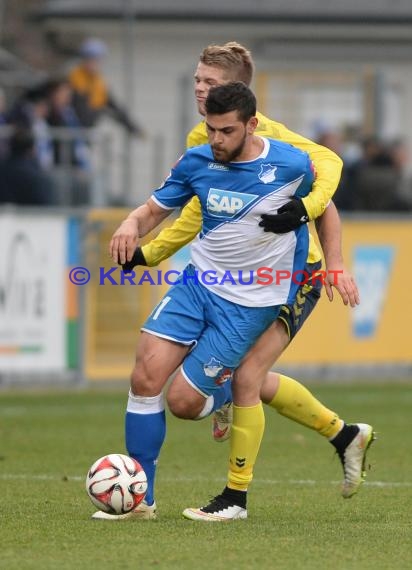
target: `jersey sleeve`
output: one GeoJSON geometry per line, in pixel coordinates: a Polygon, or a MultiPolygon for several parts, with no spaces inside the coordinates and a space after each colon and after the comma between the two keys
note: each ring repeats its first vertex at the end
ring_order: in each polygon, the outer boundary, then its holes
{"type": "Polygon", "coordinates": [[[315,180],[315,173],[313,163],[308,154],[306,153],[304,154],[302,171],[304,175],[301,183],[295,194],[296,197],[303,199],[309,195],[313,190],[313,184],[315,180]]]}
{"type": "Polygon", "coordinates": [[[308,153],[312,161],[316,175],[312,190],[307,196],[302,199],[310,219],[312,220],[322,215],[336,190],[339,183],[343,162],[333,151],[289,130],[282,124],[276,122],[277,131],[281,140],[301,149],[308,153]]]}
{"type": "Polygon", "coordinates": [[[189,159],[186,153],[178,161],[173,168],[161,187],[154,191],[151,197],[153,201],[163,208],[168,209],[173,209],[181,207],[191,198],[195,195],[190,183],[189,172],[189,159]]]}
{"type": "Polygon", "coordinates": [[[200,231],[202,223],[201,207],[198,197],[194,196],[185,206],[179,216],[170,227],[163,229],[155,239],[142,247],[142,251],[148,266],[154,266],[173,255],[173,254],[195,238],[200,231]]]}

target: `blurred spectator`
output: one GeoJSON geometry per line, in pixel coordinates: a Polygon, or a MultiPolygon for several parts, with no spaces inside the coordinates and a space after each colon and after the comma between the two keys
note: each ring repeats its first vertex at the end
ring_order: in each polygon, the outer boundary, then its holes
{"type": "Polygon", "coordinates": [[[362,143],[361,145],[362,138],[361,129],[360,125],[348,124],[343,127],[342,138],[342,157],[346,167],[350,168],[352,165],[360,160],[362,156],[362,143]]]}
{"type": "Polygon", "coordinates": [[[394,165],[393,159],[388,149],[378,137],[374,136],[370,136],[365,138],[362,145],[363,151],[362,157],[360,163],[366,166],[384,166],[393,167],[394,165]]]}
{"type": "Polygon", "coordinates": [[[6,122],[14,126],[19,129],[29,129],[33,134],[35,142],[35,153],[41,167],[46,169],[50,168],[53,162],[53,156],[51,139],[46,120],[48,112],[48,100],[47,85],[43,83],[27,90],[23,94],[16,102],[11,109],[6,115],[6,122]]]}
{"type": "Polygon", "coordinates": [[[59,136],[54,138],[53,142],[54,164],[67,166],[73,165],[86,170],[90,167],[88,146],[78,129],[82,127],[75,110],[72,105],[72,90],[67,79],[52,79],[47,84],[48,106],[47,123],[54,128],[62,127],[72,130],[67,132],[67,136],[59,136]]]}
{"type": "Polygon", "coordinates": [[[47,86],[49,110],[47,117],[48,124],[54,129],[60,129],[53,132],[54,176],[59,188],[60,196],[60,202],[65,205],[84,205],[89,204],[91,164],[89,147],[84,137],[83,129],[76,112],[72,105],[72,90],[67,79],[51,79],[47,86]]]}
{"type": "Polygon", "coordinates": [[[396,166],[400,170],[404,170],[408,163],[409,159],[409,154],[405,142],[401,139],[395,139],[390,146],[390,152],[393,160],[396,166]]]}
{"type": "Polygon", "coordinates": [[[6,123],[6,100],[4,92],[0,87],[0,125],[2,125],[6,123]]]}
{"type": "Polygon", "coordinates": [[[69,81],[73,91],[73,104],[81,123],[85,127],[94,127],[103,113],[108,113],[116,120],[127,129],[130,134],[137,136],[144,136],[144,132],[129,116],[127,112],[116,103],[110,92],[105,79],[101,71],[101,64],[108,51],[106,45],[99,39],[91,38],[84,41],[80,49],[80,63],[69,73],[69,81]]]}
{"type": "Polygon", "coordinates": [[[399,179],[399,196],[406,201],[409,209],[412,209],[412,187],[411,180],[408,176],[407,170],[409,162],[409,153],[404,140],[400,139],[395,139],[390,146],[390,151],[399,179]]]}
{"type": "Polygon", "coordinates": [[[9,141],[9,155],[0,162],[0,203],[10,203],[29,206],[34,205],[53,205],[57,202],[53,183],[50,177],[42,170],[36,157],[35,148],[35,138],[30,130],[26,129],[19,129],[14,132],[9,141]]]}
{"type": "Polygon", "coordinates": [[[366,138],[363,142],[363,156],[359,163],[353,167],[354,197],[354,208],[357,210],[387,212],[401,212],[409,209],[407,202],[400,196],[401,176],[393,156],[389,148],[380,140],[374,136],[366,138]]]}
{"type": "MultiPolygon", "coordinates": [[[[334,202],[339,210],[355,211],[396,212],[409,210],[410,206],[403,196],[401,190],[403,174],[396,161],[394,151],[375,136],[369,136],[363,140],[361,147],[362,151],[361,157],[352,163],[344,164],[342,179],[334,198],[334,202]]],[[[324,145],[335,144],[335,140],[325,140],[324,145]]]]}
{"type": "Polygon", "coordinates": [[[6,123],[7,125],[6,106],[6,98],[3,90],[0,87],[0,160],[6,157],[7,149],[8,148],[7,141],[7,128],[6,123]]]}

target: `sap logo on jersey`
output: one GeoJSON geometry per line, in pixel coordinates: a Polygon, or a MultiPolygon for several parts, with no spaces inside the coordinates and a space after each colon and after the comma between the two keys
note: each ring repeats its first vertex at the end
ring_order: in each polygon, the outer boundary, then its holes
{"type": "Polygon", "coordinates": [[[245,193],[232,192],[227,190],[223,190],[211,188],[209,190],[207,201],[207,209],[208,213],[215,216],[228,218],[233,217],[241,211],[248,205],[257,198],[257,196],[245,193]]]}

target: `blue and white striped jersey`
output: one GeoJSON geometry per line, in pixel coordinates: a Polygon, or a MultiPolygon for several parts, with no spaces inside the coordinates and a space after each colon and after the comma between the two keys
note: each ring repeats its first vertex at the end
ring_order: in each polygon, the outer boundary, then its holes
{"type": "Polygon", "coordinates": [[[203,224],[201,233],[191,246],[192,262],[200,274],[208,276],[200,282],[221,297],[244,306],[263,306],[278,305],[293,302],[298,287],[291,278],[294,271],[303,269],[308,253],[308,231],[306,225],[301,226],[297,231],[284,234],[265,233],[259,225],[261,213],[274,213],[293,197],[303,197],[309,193],[314,177],[311,161],[306,153],[286,143],[263,138],[264,148],[260,156],[251,161],[223,163],[215,162],[210,145],[204,145],[190,149],[185,153],[174,167],[162,187],[154,192],[152,199],[162,208],[171,209],[183,206],[192,196],[197,195],[201,203],[203,224]],[[263,273],[272,275],[272,280],[262,278],[263,273]]]}

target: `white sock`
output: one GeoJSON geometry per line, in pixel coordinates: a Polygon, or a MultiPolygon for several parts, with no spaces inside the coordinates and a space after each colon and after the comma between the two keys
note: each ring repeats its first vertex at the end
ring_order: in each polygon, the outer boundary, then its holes
{"type": "Polygon", "coordinates": [[[134,395],[130,389],[128,399],[127,408],[127,412],[143,414],[153,414],[161,412],[165,409],[163,391],[158,395],[153,397],[143,396],[134,395]]]}

